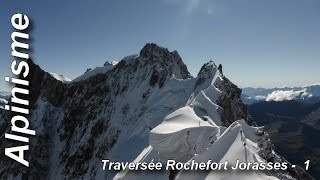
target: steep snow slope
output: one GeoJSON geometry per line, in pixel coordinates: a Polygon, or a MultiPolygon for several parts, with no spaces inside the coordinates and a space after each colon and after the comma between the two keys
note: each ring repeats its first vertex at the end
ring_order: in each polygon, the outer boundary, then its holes
{"type": "MultiPolygon", "coordinates": [[[[98,74],[104,74],[113,69],[116,64],[117,66],[118,62],[116,61],[110,61],[112,62],[107,61],[104,65],[103,67],[97,67],[93,69],[89,69],[82,75],[74,79],[73,82],[77,82],[85,80],[89,78],[98,74]]],[[[128,61],[133,60],[139,56],[136,54],[133,55],[127,56],[122,59],[121,61],[128,61]]]]}
{"type": "MultiPolygon", "coordinates": [[[[150,146],[146,149],[136,158],[134,162],[147,162],[153,160],[166,164],[167,160],[174,160],[178,162],[187,162],[193,160],[197,162],[207,162],[209,159],[215,162],[222,162],[229,161],[230,166],[235,165],[236,160],[243,162],[267,162],[274,159],[280,160],[272,150],[270,141],[268,137],[261,128],[249,126],[246,121],[250,122],[248,119],[235,121],[226,129],[225,125],[229,124],[223,120],[221,116],[223,108],[217,104],[219,99],[225,92],[224,78],[222,74],[212,62],[210,62],[204,66],[210,67],[206,73],[205,82],[201,83],[191,95],[185,107],[182,107],[165,117],[162,123],[150,131],[149,142],[150,146]]],[[[237,179],[241,177],[244,179],[282,179],[280,178],[295,179],[286,173],[269,175],[264,172],[251,172],[247,173],[237,172],[215,172],[206,171],[202,172],[192,171],[181,171],[175,174],[175,179],[179,179],[183,180],[190,179],[237,179]]],[[[114,179],[147,179],[154,178],[155,175],[148,172],[139,172],[124,170],[116,175],[114,179]]],[[[172,172],[161,171],[156,173],[156,179],[168,179],[172,172]]],[[[200,74],[199,79],[205,74],[200,74]]],[[[240,109],[240,106],[236,108],[240,109]]]]}
{"type": "Polygon", "coordinates": [[[92,70],[93,69],[88,69],[84,74],[78,77],[71,81],[73,82],[77,82],[85,80],[92,76],[94,76],[98,74],[104,74],[113,68],[117,63],[118,62],[114,62],[110,63],[109,62],[105,63],[103,67],[97,67],[92,70]]]}
{"type": "Polygon", "coordinates": [[[158,153],[164,163],[166,160],[173,159],[180,162],[184,162],[188,160],[196,153],[203,151],[207,146],[209,142],[215,141],[220,133],[220,128],[214,125],[210,125],[208,121],[202,121],[195,113],[192,108],[188,107],[184,107],[176,111],[165,118],[163,123],[153,129],[150,133],[150,144],[158,153]]]}
{"type": "Polygon", "coordinates": [[[68,77],[54,73],[50,73],[51,76],[60,81],[64,83],[68,83],[72,80],[68,78],[68,77]]]}
{"type": "MultiPolygon", "coordinates": [[[[193,160],[197,162],[206,162],[210,159],[215,162],[223,162],[227,161],[229,162],[228,166],[231,167],[235,165],[237,159],[241,162],[267,162],[259,156],[259,152],[261,148],[259,148],[259,143],[261,143],[263,148],[263,141],[258,142],[258,132],[261,131],[259,128],[250,127],[242,120],[235,122],[231,125],[228,128],[206,151],[194,156],[193,160]]],[[[271,177],[263,173],[258,171],[254,172],[241,172],[240,170],[235,172],[231,171],[225,171],[219,172],[215,171],[207,172],[193,172],[183,171],[177,175],[177,179],[185,179],[183,180],[192,179],[237,179],[241,178],[246,179],[280,179],[275,177],[271,177]]]]}
{"type": "MultiPolygon", "coordinates": [[[[240,100],[241,90],[222,75],[222,67],[217,67],[212,61],[203,65],[197,77],[191,77],[181,58],[176,51],[171,52],[154,44],[147,44],[140,52],[138,56],[129,56],[110,68],[103,68],[103,71],[97,70],[70,83],[64,83],[56,79],[29,60],[30,72],[28,79],[32,90],[29,98],[32,109],[30,115],[31,128],[37,130],[37,136],[30,138],[30,153],[27,158],[31,161],[30,168],[25,168],[9,159],[3,155],[4,150],[11,142],[1,137],[0,179],[111,179],[119,172],[103,171],[101,159],[109,159],[113,161],[129,162],[134,160],[141,161],[156,157],[160,160],[165,160],[180,152],[187,156],[175,156],[175,158],[186,161],[194,157],[194,152],[203,153],[221,136],[226,128],[237,120],[242,119],[249,125],[254,125],[254,122],[246,112],[246,108],[240,100]],[[173,148],[167,147],[170,142],[173,148]]],[[[11,114],[6,113],[1,116],[5,121],[0,122],[0,133],[9,132],[11,114]]],[[[153,178],[158,177],[162,179],[171,173],[165,171],[161,173],[152,173],[153,178]]],[[[121,176],[127,178],[137,176],[129,172],[121,176]]],[[[259,156],[268,160],[268,154],[259,156]]],[[[298,178],[304,172],[298,172],[298,178]]]]}

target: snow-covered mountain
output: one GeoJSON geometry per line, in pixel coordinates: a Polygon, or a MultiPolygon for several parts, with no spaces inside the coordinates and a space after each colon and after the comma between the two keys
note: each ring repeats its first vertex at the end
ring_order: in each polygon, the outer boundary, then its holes
{"type": "Polygon", "coordinates": [[[0,98],[7,99],[10,95],[10,93],[8,92],[0,91],[0,98]]]}
{"type": "Polygon", "coordinates": [[[296,101],[281,101],[277,102],[273,101],[267,102],[265,101],[249,105],[248,106],[248,110],[259,126],[264,126],[264,130],[268,132],[272,141],[276,148],[277,152],[287,159],[288,161],[298,165],[304,166],[304,162],[309,158],[311,161],[309,172],[315,179],[320,179],[320,158],[318,150],[320,149],[320,141],[316,137],[320,137],[320,131],[315,129],[319,123],[319,114],[320,103],[309,106],[304,105],[296,101]],[[306,125],[308,123],[311,125],[306,125]]]}
{"type": "Polygon", "coordinates": [[[0,90],[0,107],[4,105],[5,104],[7,104],[8,100],[10,96],[11,95],[7,92],[1,92],[0,90]]]}
{"type": "Polygon", "coordinates": [[[49,73],[51,76],[60,81],[64,83],[67,83],[71,82],[71,78],[70,80],[68,77],[54,73],[49,73]]]}
{"type": "Polygon", "coordinates": [[[30,163],[30,168],[26,168],[4,156],[4,149],[10,142],[3,137],[4,132],[9,131],[11,113],[2,112],[0,124],[1,138],[0,179],[151,179],[223,179],[227,177],[233,179],[314,179],[299,167],[294,169],[290,168],[286,171],[273,171],[263,172],[257,171],[249,173],[231,172],[217,173],[213,172],[163,171],[161,173],[124,171],[119,172],[102,170],[102,159],[124,162],[157,160],[163,163],[169,159],[185,162],[192,160],[198,161],[221,161],[228,160],[232,165],[237,158],[241,161],[260,162],[285,162],[286,160],[276,154],[267,133],[261,127],[255,127],[255,121],[248,115],[246,107],[240,100],[241,90],[224,76],[222,72],[222,66],[217,66],[211,61],[203,65],[196,78],[191,76],[177,51],[172,52],[155,44],[146,44],[138,55],[129,56],[116,63],[108,63],[103,67],[88,71],[80,77],[68,83],[57,79],[30,61],[30,73],[29,78],[31,91],[30,98],[32,110],[29,118],[33,129],[38,133],[35,137],[30,137],[30,153],[28,157],[30,163]]]}
{"type": "Polygon", "coordinates": [[[292,100],[296,100],[303,103],[310,104],[316,103],[320,101],[320,85],[309,85],[311,86],[299,87],[294,87],[272,88],[254,88],[248,87],[241,89],[243,90],[242,99],[245,104],[249,104],[256,103],[262,101],[279,101],[292,100]]]}
{"type": "Polygon", "coordinates": [[[73,82],[77,82],[88,79],[89,77],[94,76],[98,74],[104,74],[110,70],[114,69],[112,68],[119,62],[114,61],[110,62],[108,61],[104,64],[105,65],[101,67],[97,67],[93,69],[87,69],[87,71],[82,75],[74,79],[73,82]]]}

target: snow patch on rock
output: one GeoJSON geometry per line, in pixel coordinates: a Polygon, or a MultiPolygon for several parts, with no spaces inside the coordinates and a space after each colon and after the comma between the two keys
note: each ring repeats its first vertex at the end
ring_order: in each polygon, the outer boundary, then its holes
{"type": "Polygon", "coordinates": [[[60,81],[64,83],[70,83],[72,80],[67,77],[63,75],[61,75],[54,73],[50,73],[51,76],[60,81]]]}

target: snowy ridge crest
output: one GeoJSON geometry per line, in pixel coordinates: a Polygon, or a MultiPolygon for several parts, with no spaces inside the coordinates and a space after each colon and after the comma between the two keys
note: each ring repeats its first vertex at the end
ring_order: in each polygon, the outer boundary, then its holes
{"type": "MultiPolygon", "coordinates": [[[[178,109],[165,117],[162,123],[157,126],[150,131],[149,142],[149,146],[138,155],[134,162],[149,162],[153,159],[165,164],[169,160],[174,160],[178,162],[189,162],[193,160],[197,162],[207,162],[209,159],[215,162],[223,162],[228,161],[231,166],[235,165],[237,159],[242,162],[266,162],[274,160],[278,157],[272,150],[272,145],[268,136],[261,127],[253,127],[248,125],[245,119],[234,120],[229,127],[224,127],[230,122],[224,122],[221,115],[224,110],[219,104],[221,97],[228,98],[229,102],[239,100],[241,93],[235,94],[236,98],[230,99],[227,91],[231,92],[234,91],[226,88],[234,87],[229,80],[225,79],[222,73],[222,68],[219,68],[211,61],[202,67],[195,81],[194,90],[185,106],[178,109]]],[[[147,179],[152,177],[154,179],[165,179],[174,176],[174,179],[236,179],[240,175],[245,179],[280,179],[284,177],[288,179],[295,179],[286,173],[281,174],[271,173],[257,172],[246,174],[235,172],[195,172],[185,171],[173,172],[162,171],[161,173],[151,174],[142,172],[138,172],[124,170],[116,175],[114,179],[147,179]]],[[[234,105],[233,108],[238,108],[238,112],[243,107],[234,105]]]]}

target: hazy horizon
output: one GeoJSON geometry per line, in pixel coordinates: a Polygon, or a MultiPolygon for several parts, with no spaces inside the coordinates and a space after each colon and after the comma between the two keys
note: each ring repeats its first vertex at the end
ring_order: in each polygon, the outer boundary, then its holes
{"type": "Polygon", "coordinates": [[[117,61],[128,55],[137,54],[146,43],[153,42],[170,50],[177,50],[193,76],[196,76],[202,65],[210,60],[223,65],[224,74],[234,83],[240,87],[264,87],[303,86],[311,84],[320,83],[320,1],[308,0],[303,2],[298,0],[264,1],[245,0],[240,2],[235,0],[218,1],[200,0],[163,0],[150,2],[146,0],[128,1],[97,1],[93,2],[71,0],[67,2],[60,0],[52,2],[44,2],[37,0],[31,2],[5,0],[0,8],[0,40],[0,56],[1,60],[0,69],[0,90],[9,91],[3,76],[10,75],[11,53],[11,40],[10,35],[13,31],[10,20],[11,16],[16,13],[24,13],[30,18],[34,28],[30,33],[32,40],[29,45],[34,49],[30,57],[46,71],[64,75],[72,79],[83,74],[87,68],[92,68],[103,65],[107,61],[117,61]]]}

